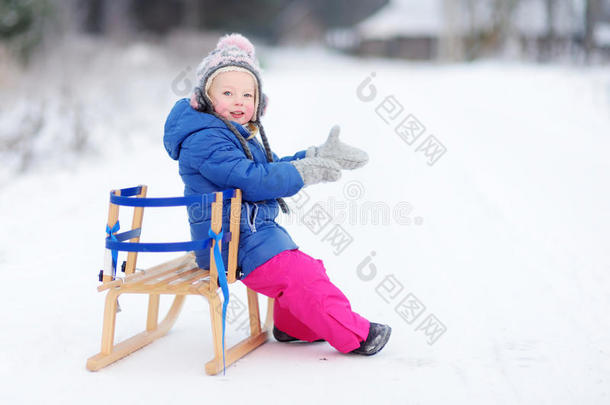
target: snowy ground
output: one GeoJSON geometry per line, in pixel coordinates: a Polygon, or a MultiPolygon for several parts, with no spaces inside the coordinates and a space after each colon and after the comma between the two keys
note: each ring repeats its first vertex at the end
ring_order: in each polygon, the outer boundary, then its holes
{"type": "MultiPolygon", "coordinates": [[[[341,124],[343,139],[370,151],[371,162],[361,170],[344,173],[339,183],[313,186],[289,202],[296,214],[281,219],[303,251],[324,260],[331,279],[346,293],[356,311],[374,321],[390,323],[394,335],[383,352],[370,358],[341,355],[325,343],[287,345],[271,341],[229,368],[225,376],[207,377],[202,367],[212,353],[207,304],[203,298],[189,297],[178,323],[166,337],[97,373],[85,370],[85,359],[99,351],[104,295],[95,291],[102,256],[108,189],[148,183],[150,196],[179,195],[182,187],[175,164],[164,152],[161,141],[165,116],[180,93],[171,81],[197,64],[199,57],[159,62],[156,48],[141,45],[125,49],[104,68],[72,79],[92,90],[89,94],[74,93],[85,110],[91,141],[77,159],[56,150],[56,157],[38,160],[26,174],[12,178],[4,172],[0,195],[1,226],[0,261],[5,287],[0,299],[3,310],[0,340],[0,403],[177,403],[211,399],[263,403],[351,403],[602,404],[610,402],[610,254],[607,246],[610,223],[610,164],[606,154],[610,144],[610,75],[607,70],[485,62],[466,65],[434,65],[375,60],[360,61],[313,50],[281,50],[261,52],[265,65],[265,90],[271,99],[264,124],[275,152],[283,156],[324,141],[329,127],[341,124]],[[410,113],[425,127],[424,134],[409,146],[393,130],[410,113]],[[318,202],[333,218],[326,228],[310,230],[302,219],[318,202]],[[420,147],[432,134],[447,150],[432,166],[420,147]],[[348,246],[335,246],[325,235],[338,224],[353,240],[348,246]],[[405,108],[391,120],[381,101],[390,95],[405,108]],[[364,102],[369,86],[356,95],[358,86],[374,71],[375,98],[364,102]],[[389,215],[374,225],[369,208],[389,215]],[[424,310],[405,307],[416,299],[424,310]]],[[[189,238],[183,209],[150,210],[145,215],[143,241],[175,241],[189,238]]],[[[124,338],[144,329],[145,298],[123,297],[116,338],[124,338]]],[[[228,324],[229,343],[240,338],[238,314],[228,324]]],[[[140,268],[157,262],[165,257],[141,256],[140,268]]],[[[3,93],[3,106],[11,93],[3,93]]],[[[244,294],[238,284],[233,292],[244,294]]]]}

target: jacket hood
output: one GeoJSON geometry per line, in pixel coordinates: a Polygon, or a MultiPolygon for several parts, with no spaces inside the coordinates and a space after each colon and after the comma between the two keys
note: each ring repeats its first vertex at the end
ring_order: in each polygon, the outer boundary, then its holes
{"type": "Polygon", "coordinates": [[[165,148],[171,158],[177,161],[180,154],[181,146],[184,140],[191,135],[204,129],[213,128],[226,128],[225,124],[215,116],[194,110],[190,105],[188,99],[185,98],[177,101],[167,118],[164,129],[164,135],[163,140],[165,148]]]}

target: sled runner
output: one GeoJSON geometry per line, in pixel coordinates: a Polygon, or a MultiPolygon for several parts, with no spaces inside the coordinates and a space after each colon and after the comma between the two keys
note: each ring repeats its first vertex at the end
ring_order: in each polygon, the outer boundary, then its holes
{"type": "Polygon", "coordinates": [[[98,287],[98,291],[108,290],[105,303],[102,333],[101,351],[87,360],[87,370],[96,371],[116,361],[141,348],[167,333],[176,321],[187,295],[201,295],[208,299],[215,356],[205,366],[206,373],[213,376],[266,341],[272,320],[273,301],[269,299],[266,324],[261,327],[257,292],[247,289],[247,297],[250,325],[250,336],[224,351],[224,323],[229,295],[227,286],[238,279],[237,256],[238,251],[241,207],[241,190],[237,189],[203,195],[168,198],[146,198],[147,186],[141,186],[111,191],[107,229],[105,267],[98,276],[103,284],[98,287]],[[198,203],[202,208],[211,205],[212,221],[208,239],[196,241],[171,243],[139,243],[144,207],[190,206],[198,203]],[[145,331],[117,344],[114,341],[118,297],[122,294],[148,294],[148,310],[145,331]],[[168,252],[173,251],[189,251],[185,255],[142,271],[135,271],[138,252],[168,252]],[[131,230],[119,233],[119,206],[134,206],[131,230]],[[210,247],[210,269],[202,269],[197,266],[194,255],[191,251],[210,247]],[[173,303],[163,321],[158,322],[160,295],[174,295],[173,303]],[[230,229],[222,230],[222,218],[223,202],[230,198],[230,229]],[[124,277],[117,277],[118,251],[128,251],[127,260],[123,263],[124,277]],[[228,262],[226,269],[221,256],[222,242],[229,242],[228,262]],[[219,286],[225,298],[222,302],[218,293],[219,286]]]}

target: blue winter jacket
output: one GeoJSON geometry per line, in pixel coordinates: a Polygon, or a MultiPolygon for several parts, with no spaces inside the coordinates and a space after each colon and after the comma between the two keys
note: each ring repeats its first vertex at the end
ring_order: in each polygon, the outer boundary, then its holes
{"type": "MultiPolygon", "coordinates": [[[[215,116],[194,110],[187,99],[181,99],[174,106],[165,122],[164,145],[171,158],[179,161],[179,173],[185,185],[184,195],[203,194],[236,187],[242,190],[242,201],[238,263],[244,277],[257,267],[283,251],[298,248],[285,229],[275,222],[280,206],[275,199],[296,194],[304,185],[302,178],[290,161],[305,157],[305,151],[280,159],[273,153],[274,162],[267,162],[263,146],[254,138],[247,141],[254,160],[248,159],[239,141],[226,125],[215,116]]],[[[211,220],[211,211],[209,206],[192,205],[187,208],[192,240],[207,239],[211,220]]],[[[203,268],[209,268],[209,249],[195,252],[198,265],[203,268]]],[[[230,199],[223,204],[223,231],[229,232],[230,199]]],[[[231,122],[246,139],[250,134],[239,123],[231,122]]],[[[228,244],[223,245],[223,261],[227,263],[228,244]]]]}

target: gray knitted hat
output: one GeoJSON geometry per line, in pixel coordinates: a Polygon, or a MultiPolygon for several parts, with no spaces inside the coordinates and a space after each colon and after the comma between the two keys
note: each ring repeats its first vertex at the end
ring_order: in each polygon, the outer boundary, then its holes
{"type": "MultiPolygon", "coordinates": [[[[235,135],[240,142],[248,158],[253,161],[253,157],[245,139],[230,121],[215,112],[208,92],[213,80],[218,74],[228,71],[241,71],[251,74],[256,84],[254,111],[251,121],[247,126],[253,137],[258,129],[264,146],[267,160],[273,163],[273,158],[270,146],[260,119],[265,111],[267,103],[267,97],[262,91],[262,82],[260,76],[260,68],[256,59],[254,47],[250,41],[240,34],[234,33],[221,37],[213,51],[205,57],[199,65],[196,72],[197,84],[194,88],[190,103],[193,108],[199,111],[211,114],[222,120],[235,135]]],[[[283,199],[279,198],[277,200],[283,212],[288,213],[288,208],[283,199]]]]}
{"type": "Polygon", "coordinates": [[[215,49],[206,56],[199,65],[196,72],[196,80],[197,84],[193,90],[193,97],[191,97],[191,103],[193,107],[201,111],[208,110],[213,111],[211,102],[208,92],[213,80],[218,74],[228,71],[242,71],[250,74],[253,78],[256,85],[255,104],[255,110],[252,119],[253,122],[258,123],[265,110],[266,104],[266,97],[262,92],[262,81],[260,77],[260,67],[256,59],[254,47],[250,41],[242,35],[234,33],[221,37],[217,44],[215,49]]]}

